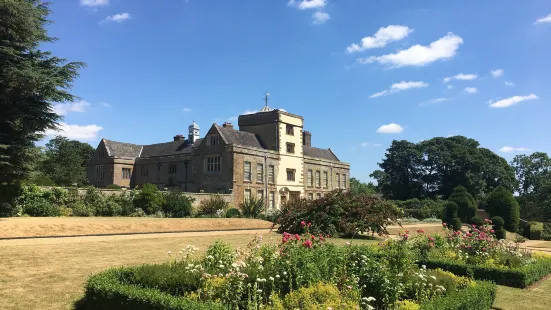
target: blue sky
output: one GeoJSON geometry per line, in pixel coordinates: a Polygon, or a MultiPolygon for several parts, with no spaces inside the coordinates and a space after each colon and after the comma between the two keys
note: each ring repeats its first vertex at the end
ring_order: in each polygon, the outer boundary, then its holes
{"type": "Polygon", "coordinates": [[[462,135],[473,138],[510,161],[515,154],[537,151],[551,152],[551,60],[551,0],[428,1],[392,0],[301,1],[247,0],[240,1],[190,0],[139,1],[123,0],[61,0],[53,2],[49,33],[61,40],[45,47],[61,57],[87,63],[72,90],[82,101],[55,106],[64,115],[62,135],[96,145],[101,138],[141,144],[170,141],[175,134],[187,134],[187,127],[194,119],[201,127],[203,135],[213,122],[234,121],[237,115],[260,109],[265,89],[271,93],[270,106],[304,116],[306,130],[311,131],[313,146],[333,149],[340,159],[351,164],[351,176],[367,181],[393,139],[404,139],[415,142],[437,136],[462,135]]]}

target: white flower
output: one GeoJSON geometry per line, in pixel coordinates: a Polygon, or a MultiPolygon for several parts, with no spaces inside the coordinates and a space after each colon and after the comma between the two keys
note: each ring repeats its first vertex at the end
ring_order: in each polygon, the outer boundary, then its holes
{"type": "Polygon", "coordinates": [[[270,276],[269,279],[270,281],[274,281],[274,278],[270,276]]]}
{"type": "Polygon", "coordinates": [[[370,296],[370,297],[367,298],[368,303],[369,302],[377,300],[375,298],[370,296]]]}
{"type": "Polygon", "coordinates": [[[168,255],[171,255],[172,252],[170,251],[168,251],[168,255]]]}
{"type": "Polygon", "coordinates": [[[260,293],[262,293],[262,291],[263,290],[259,289],[255,292],[260,293]]]}
{"type": "Polygon", "coordinates": [[[284,270],[283,275],[287,275],[287,272],[285,271],[284,270]]]}
{"type": "Polygon", "coordinates": [[[430,276],[430,278],[433,278],[431,279],[436,280],[436,277],[434,276],[430,276]]]}
{"type": "Polygon", "coordinates": [[[280,275],[278,274],[274,277],[279,278],[280,278],[280,275]]]}

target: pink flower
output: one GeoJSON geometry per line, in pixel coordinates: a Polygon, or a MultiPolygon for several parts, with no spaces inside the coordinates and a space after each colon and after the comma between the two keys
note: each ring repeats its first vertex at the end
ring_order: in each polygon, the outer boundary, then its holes
{"type": "Polygon", "coordinates": [[[300,240],[300,236],[297,234],[295,234],[295,238],[296,240],[300,240]]]}
{"type": "Polygon", "coordinates": [[[448,224],[444,222],[443,221],[442,226],[446,227],[447,225],[448,224]]]}
{"type": "Polygon", "coordinates": [[[306,222],[305,221],[301,221],[300,225],[301,223],[301,227],[305,227],[306,226],[306,222]]]}
{"type": "Polygon", "coordinates": [[[482,251],[485,252],[486,250],[486,248],[482,248],[482,251]]]}
{"type": "Polygon", "coordinates": [[[489,231],[492,233],[496,233],[495,232],[493,229],[489,231]]]}
{"type": "Polygon", "coordinates": [[[418,233],[424,233],[425,231],[425,230],[421,228],[422,229],[417,230],[418,233]]]}
{"type": "Polygon", "coordinates": [[[350,246],[352,244],[350,242],[346,242],[345,244],[346,246],[350,246]]]}
{"type": "Polygon", "coordinates": [[[303,244],[304,247],[308,248],[312,248],[312,242],[310,240],[306,240],[303,244]]]}
{"type": "Polygon", "coordinates": [[[315,236],[313,235],[311,235],[311,239],[314,240],[315,240],[315,236]]]}
{"type": "Polygon", "coordinates": [[[324,241],[325,240],[322,234],[319,235],[319,240],[322,241],[324,241]]]}

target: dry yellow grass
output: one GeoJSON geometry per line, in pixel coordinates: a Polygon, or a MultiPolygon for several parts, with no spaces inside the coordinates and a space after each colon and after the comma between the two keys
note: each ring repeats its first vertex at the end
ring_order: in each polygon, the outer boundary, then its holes
{"type": "MultiPolygon", "coordinates": [[[[167,251],[177,252],[189,244],[199,247],[202,252],[216,240],[223,240],[237,247],[245,246],[255,233],[261,232],[267,242],[278,242],[282,236],[265,230],[255,231],[214,232],[119,236],[104,236],[49,239],[7,240],[0,241],[0,309],[71,309],[75,301],[82,296],[85,282],[90,275],[112,267],[164,262],[168,259],[167,251]]],[[[352,240],[356,244],[376,243],[380,240],[352,240]]],[[[344,239],[329,239],[332,243],[343,244],[350,240],[344,239]]]]}
{"type": "Polygon", "coordinates": [[[252,229],[263,229],[272,227],[272,223],[266,221],[253,219],[239,219],[235,218],[229,219],[191,218],[178,219],[166,218],[141,218],[119,217],[77,217],[33,218],[27,217],[25,218],[8,218],[4,219],[0,218],[0,238],[23,237],[50,236],[63,236],[97,234],[113,234],[163,232],[186,231],[211,230],[252,229]]]}

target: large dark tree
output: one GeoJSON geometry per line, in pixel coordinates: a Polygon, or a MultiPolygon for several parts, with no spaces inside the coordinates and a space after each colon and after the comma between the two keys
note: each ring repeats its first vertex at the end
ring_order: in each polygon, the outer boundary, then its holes
{"type": "Polygon", "coordinates": [[[543,183],[547,180],[551,179],[551,158],[546,153],[540,152],[536,152],[530,155],[516,155],[511,163],[519,182],[518,191],[520,195],[528,194],[539,191],[543,183]]]}
{"type": "Polygon", "coordinates": [[[31,168],[29,164],[34,142],[38,141],[45,130],[54,128],[60,117],[52,110],[52,103],[57,102],[73,101],[75,97],[68,92],[80,68],[85,64],[77,62],[68,62],[64,59],[56,57],[49,52],[40,49],[40,44],[54,42],[55,38],[49,37],[45,28],[49,22],[47,18],[49,14],[48,4],[38,0],[1,0],[0,5],[0,164],[0,183],[20,180],[26,178],[31,168]]]}
{"type": "Polygon", "coordinates": [[[405,141],[394,141],[380,164],[382,171],[375,171],[373,177],[378,181],[378,185],[385,198],[397,199],[401,200],[412,198],[448,198],[457,186],[463,186],[476,197],[483,197],[493,190],[496,186],[503,186],[512,191],[516,183],[513,170],[504,159],[487,149],[480,148],[478,141],[461,136],[455,136],[447,138],[438,137],[415,144],[405,141]]]}
{"type": "Polygon", "coordinates": [[[73,140],[70,140],[64,137],[58,136],[46,143],[46,155],[47,159],[43,162],[43,173],[57,184],[67,186],[75,184],[82,185],[87,183],[86,172],[86,163],[92,156],[94,152],[94,148],[88,144],[73,140]]]}

